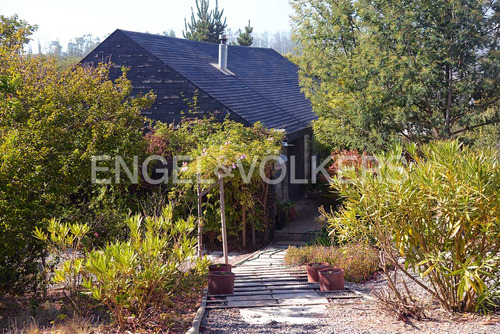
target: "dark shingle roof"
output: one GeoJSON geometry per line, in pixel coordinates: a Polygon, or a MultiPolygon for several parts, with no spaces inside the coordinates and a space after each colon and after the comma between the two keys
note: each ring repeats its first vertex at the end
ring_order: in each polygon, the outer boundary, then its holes
{"type": "Polygon", "coordinates": [[[251,124],[260,121],[268,128],[284,128],[288,134],[307,128],[312,120],[316,119],[309,102],[300,90],[298,79],[298,67],[275,51],[271,49],[245,47],[229,45],[228,50],[228,68],[235,76],[226,75],[211,64],[218,64],[219,45],[215,44],[149,34],[119,30],[160,60],[217,100],[233,112],[251,124]]]}

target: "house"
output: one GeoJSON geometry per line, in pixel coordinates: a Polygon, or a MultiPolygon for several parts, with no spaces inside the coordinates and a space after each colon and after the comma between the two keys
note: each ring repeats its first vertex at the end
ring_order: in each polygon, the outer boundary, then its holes
{"type": "MultiPolygon", "coordinates": [[[[299,88],[297,66],[272,49],[246,47],[227,45],[224,39],[220,45],[150,34],[119,30],[114,32],[81,61],[81,63],[95,63],[109,60],[113,63],[111,74],[113,79],[121,75],[122,66],[130,68],[127,75],[133,86],[133,95],[142,92],[154,91],[157,96],[155,104],[143,114],[151,119],[166,122],[178,122],[190,109],[190,104],[196,95],[198,113],[222,113],[232,119],[249,126],[259,121],[269,128],[282,129],[286,134],[284,149],[287,158],[288,170],[293,155],[296,167],[295,179],[309,179],[310,169],[310,155],[311,121],[316,119],[309,102],[299,88]]],[[[283,182],[276,190],[280,198],[298,200],[305,192],[305,185],[291,182],[291,176],[287,174],[287,182],[283,182]]]]}

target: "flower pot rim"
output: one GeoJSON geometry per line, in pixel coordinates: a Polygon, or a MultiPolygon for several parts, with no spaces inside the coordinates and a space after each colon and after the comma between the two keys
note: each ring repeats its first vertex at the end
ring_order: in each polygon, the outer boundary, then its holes
{"type": "Polygon", "coordinates": [[[213,264],[209,265],[209,268],[219,268],[227,266],[232,267],[232,265],[230,264],[213,264]]]}
{"type": "Polygon", "coordinates": [[[345,271],[341,268],[326,268],[318,270],[319,274],[337,274],[342,273],[345,271]]]}
{"type": "Polygon", "coordinates": [[[326,262],[311,262],[313,263],[308,263],[307,266],[310,267],[316,268],[320,267],[318,268],[325,267],[330,267],[330,264],[326,262]]]}
{"type": "Polygon", "coordinates": [[[220,271],[216,272],[209,272],[209,275],[220,276],[234,276],[235,274],[235,273],[227,271],[220,271]]]}

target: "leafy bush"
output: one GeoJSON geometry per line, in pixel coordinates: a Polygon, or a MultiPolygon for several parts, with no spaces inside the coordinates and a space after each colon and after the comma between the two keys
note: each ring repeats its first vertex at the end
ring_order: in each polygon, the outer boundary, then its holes
{"type": "MultiPolygon", "coordinates": [[[[53,279],[55,283],[69,282],[72,288],[89,295],[108,307],[116,321],[122,328],[127,324],[127,318],[131,318],[139,324],[145,317],[147,309],[155,302],[167,303],[173,292],[192,274],[197,275],[206,272],[207,260],[202,258],[194,261],[196,238],[190,234],[195,229],[195,218],[191,216],[187,219],[174,219],[172,206],[167,204],[159,217],[137,215],[129,217],[127,224],[130,231],[127,241],[115,241],[102,248],[89,251],[83,250],[78,257],[73,257],[61,264],[53,279]],[[189,271],[190,266],[197,272],[189,271]]],[[[76,249],[68,249],[68,245],[78,245],[88,229],[86,225],[74,224],[70,226],[53,220],[50,225],[49,235],[37,229],[36,236],[46,242],[59,253],[70,252],[76,249]]]]}
{"type": "MultiPolygon", "coordinates": [[[[96,218],[102,219],[99,210],[127,212],[133,202],[127,191],[128,182],[119,186],[91,184],[91,157],[95,155],[121,155],[129,164],[134,155],[141,156],[145,151],[145,143],[141,129],[144,125],[144,119],[140,111],[151,106],[154,96],[150,94],[144,97],[130,98],[131,85],[124,75],[114,82],[108,78],[109,64],[102,64],[96,68],[81,66],[61,70],[55,61],[40,56],[28,57],[22,55],[22,44],[28,40],[33,28],[15,18],[0,17],[0,225],[0,295],[7,293],[24,293],[28,288],[37,289],[39,263],[44,255],[43,243],[33,237],[34,228],[46,226],[47,219],[54,217],[73,222],[77,221],[86,222],[100,234],[101,229],[90,221],[96,218]]],[[[106,218],[107,227],[101,230],[115,233],[110,229],[106,218]]]]}
{"type": "MultiPolygon", "coordinates": [[[[81,282],[80,274],[83,264],[83,259],[80,254],[83,248],[83,240],[85,236],[89,231],[88,224],[73,224],[61,223],[52,218],[49,223],[47,229],[48,233],[44,233],[40,228],[36,227],[34,233],[36,238],[44,242],[47,246],[49,252],[57,261],[62,260],[62,264],[54,272],[53,281],[58,284],[62,285],[65,290],[69,292],[69,298],[75,303],[72,298],[77,297],[79,286],[81,282]]],[[[46,273],[47,277],[50,274],[46,273]]]]}
{"type": "Polygon", "coordinates": [[[377,251],[371,247],[363,244],[353,244],[339,247],[316,246],[316,245],[301,247],[289,247],[285,256],[285,261],[286,265],[305,264],[315,262],[326,262],[335,267],[344,268],[345,280],[353,282],[364,282],[371,276],[380,269],[379,259],[377,251]]]}
{"type": "Polygon", "coordinates": [[[335,178],[334,185],[346,199],[344,206],[339,212],[328,216],[332,233],[341,241],[348,242],[373,238],[384,251],[384,255],[389,262],[411,278],[408,268],[418,273],[424,282],[417,282],[434,296],[445,309],[456,311],[487,310],[499,305],[500,255],[500,165],[497,152],[490,150],[477,150],[463,146],[455,141],[432,143],[418,147],[412,145],[407,148],[408,161],[401,161],[402,148],[398,147],[386,155],[378,157],[379,168],[375,174],[371,171],[363,173],[347,172],[341,177],[335,178]],[[398,253],[405,261],[404,267],[398,264],[398,253]]]}
{"type": "MultiPolygon", "coordinates": [[[[258,122],[252,127],[247,127],[239,123],[227,119],[223,122],[211,116],[205,119],[185,120],[178,126],[158,124],[148,136],[149,153],[163,156],[170,163],[175,155],[184,155],[192,157],[193,161],[186,161],[180,178],[189,179],[193,183],[176,185],[171,188],[170,200],[183,203],[179,206],[187,209],[196,207],[196,185],[199,175],[202,181],[217,180],[217,169],[227,176],[224,180],[226,208],[226,216],[229,236],[237,237],[241,233],[242,245],[246,244],[247,236],[252,236],[252,245],[256,242],[255,232],[262,231],[262,239],[268,239],[270,230],[269,211],[271,207],[269,203],[271,194],[268,184],[259,177],[259,165],[270,154],[280,155],[282,132],[267,129],[258,122]],[[257,167],[251,169],[252,162],[257,167]],[[252,232],[247,234],[247,228],[252,232]]],[[[205,233],[214,239],[220,234],[220,214],[218,202],[218,190],[216,187],[205,197],[202,205],[204,214],[203,224],[205,233]]],[[[264,162],[264,173],[268,178],[272,178],[274,160],[264,162]]],[[[201,182],[202,190],[209,188],[210,182],[201,182]]]]}

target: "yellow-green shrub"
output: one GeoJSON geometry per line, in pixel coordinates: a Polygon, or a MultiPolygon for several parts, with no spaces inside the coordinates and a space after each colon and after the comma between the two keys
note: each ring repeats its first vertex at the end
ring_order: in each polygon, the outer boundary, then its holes
{"type": "MultiPolygon", "coordinates": [[[[78,258],[63,263],[56,272],[54,281],[59,283],[64,281],[83,280],[78,290],[90,296],[108,307],[113,317],[121,327],[127,322],[126,317],[132,317],[139,323],[144,319],[146,310],[155,302],[165,303],[176,287],[195,271],[199,274],[206,272],[207,260],[195,259],[196,236],[191,233],[195,227],[195,218],[191,216],[187,219],[174,219],[172,205],[167,205],[159,217],[130,216],[126,223],[130,231],[127,240],[110,243],[104,247],[87,251],[83,250],[78,258]],[[189,261],[193,270],[186,273],[189,261]],[[180,270],[182,265],[186,266],[186,270],[180,270]],[[78,264],[78,268],[67,264],[78,264]]],[[[54,228],[49,232],[50,236],[37,230],[37,237],[51,244],[53,240],[65,239],[69,242],[75,238],[81,239],[87,230],[86,226],[71,225],[71,228],[61,223],[54,222],[54,228]]]]}
{"type": "Polygon", "coordinates": [[[432,143],[418,147],[412,145],[407,148],[408,161],[401,161],[402,147],[398,148],[384,156],[377,157],[379,168],[375,173],[371,171],[363,173],[347,172],[334,179],[334,185],[346,199],[340,212],[328,216],[332,233],[339,241],[349,242],[373,238],[384,251],[391,264],[398,266],[397,253],[405,260],[404,272],[410,267],[424,279],[423,286],[448,310],[460,311],[487,310],[498,305],[500,272],[500,163],[496,152],[492,150],[477,150],[463,146],[454,141],[432,143]]]}

